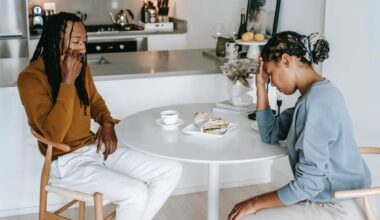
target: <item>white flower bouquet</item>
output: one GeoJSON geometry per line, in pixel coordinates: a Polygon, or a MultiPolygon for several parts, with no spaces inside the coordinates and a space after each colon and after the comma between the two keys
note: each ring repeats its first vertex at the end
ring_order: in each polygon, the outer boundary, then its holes
{"type": "Polygon", "coordinates": [[[250,87],[249,79],[252,79],[252,76],[255,74],[258,67],[258,59],[246,58],[245,59],[227,60],[226,62],[219,66],[220,69],[227,78],[233,82],[234,85],[237,81],[239,81],[246,87],[250,87]]]}

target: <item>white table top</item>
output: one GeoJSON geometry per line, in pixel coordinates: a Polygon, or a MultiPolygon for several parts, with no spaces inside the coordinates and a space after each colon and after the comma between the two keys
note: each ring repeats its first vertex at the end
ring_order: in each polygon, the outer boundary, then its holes
{"type": "Polygon", "coordinates": [[[117,125],[116,130],[119,142],[136,150],[153,155],[185,162],[196,163],[202,163],[227,164],[251,162],[276,158],[286,155],[286,149],[276,145],[270,145],[262,143],[258,132],[249,126],[252,121],[245,116],[229,114],[213,113],[212,108],[216,105],[207,103],[201,104],[190,104],[160,107],[139,112],[128,117],[123,120],[117,125]],[[224,117],[228,121],[237,124],[236,128],[220,138],[216,137],[202,137],[186,134],[181,130],[186,126],[193,122],[193,114],[199,111],[207,112],[212,115],[224,117]],[[178,128],[172,129],[165,129],[157,125],[155,121],[160,117],[160,112],[169,109],[178,111],[180,118],[184,120],[184,124],[178,128]]]}

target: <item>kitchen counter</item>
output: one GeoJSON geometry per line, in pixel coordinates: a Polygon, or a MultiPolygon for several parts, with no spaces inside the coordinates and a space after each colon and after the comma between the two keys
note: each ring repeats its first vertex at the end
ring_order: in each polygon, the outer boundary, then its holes
{"type": "MultiPolygon", "coordinates": [[[[112,80],[134,78],[146,78],[172,76],[208,74],[216,74],[220,73],[216,65],[215,61],[202,55],[202,50],[198,49],[193,50],[188,50],[140,52],[116,53],[89,55],[87,60],[91,67],[92,72],[95,81],[112,80]],[[109,62],[109,64],[96,64],[101,59],[109,62]]],[[[29,58],[8,58],[6,59],[0,59],[0,87],[15,87],[18,74],[29,64],[29,58]]]]}

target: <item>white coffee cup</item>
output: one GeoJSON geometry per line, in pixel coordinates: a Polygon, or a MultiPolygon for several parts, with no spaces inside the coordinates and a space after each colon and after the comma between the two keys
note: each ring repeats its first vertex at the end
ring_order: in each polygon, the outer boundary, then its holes
{"type": "Polygon", "coordinates": [[[178,120],[179,116],[178,118],[178,112],[174,110],[165,110],[160,113],[161,115],[161,119],[162,123],[168,125],[175,124],[178,120]]]}

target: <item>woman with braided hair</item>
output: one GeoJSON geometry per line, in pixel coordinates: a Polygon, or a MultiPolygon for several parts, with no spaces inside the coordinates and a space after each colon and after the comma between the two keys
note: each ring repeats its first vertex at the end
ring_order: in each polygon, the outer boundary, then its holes
{"type": "MultiPolygon", "coordinates": [[[[49,181],[52,185],[91,194],[98,192],[102,193],[104,198],[116,205],[116,220],[149,220],[153,218],[173,191],[181,175],[182,167],[178,162],[170,161],[143,154],[124,146],[118,146],[115,130],[116,122],[111,116],[105,102],[98,92],[93,81],[90,69],[86,61],[86,46],[87,36],[84,24],[75,14],[62,12],[49,17],[43,28],[43,32],[29,66],[20,73],[17,83],[18,90],[28,118],[28,122],[32,129],[54,142],[68,144],[71,148],[69,152],[64,152],[54,149],[49,181]],[[101,126],[96,135],[90,130],[91,118],[101,126]]],[[[39,143],[40,152],[45,154],[47,148],[43,143],[39,143]]]]}
{"type": "Polygon", "coordinates": [[[368,187],[371,183],[371,177],[367,166],[361,157],[354,136],[350,118],[341,93],[330,81],[319,74],[314,70],[313,65],[323,62],[328,57],[329,45],[327,41],[322,35],[315,33],[308,36],[301,35],[295,32],[288,31],[279,33],[273,36],[264,47],[261,55],[259,68],[256,76],[257,98],[257,111],[256,116],[262,141],[271,144],[281,143],[287,147],[290,166],[294,175],[294,179],[284,186],[275,191],[251,198],[235,205],[229,216],[229,220],[236,220],[246,216],[244,219],[264,220],[271,219],[312,219],[316,216],[320,219],[345,219],[354,220],[365,219],[356,200],[348,200],[336,201],[333,197],[333,192],[343,190],[368,187]],[[278,117],[274,117],[270,108],[265,83],[271,77],[271,84],[284,94],[291,95],[298,90],[301,95],[294,107],[283,111],[278,117]]]}

